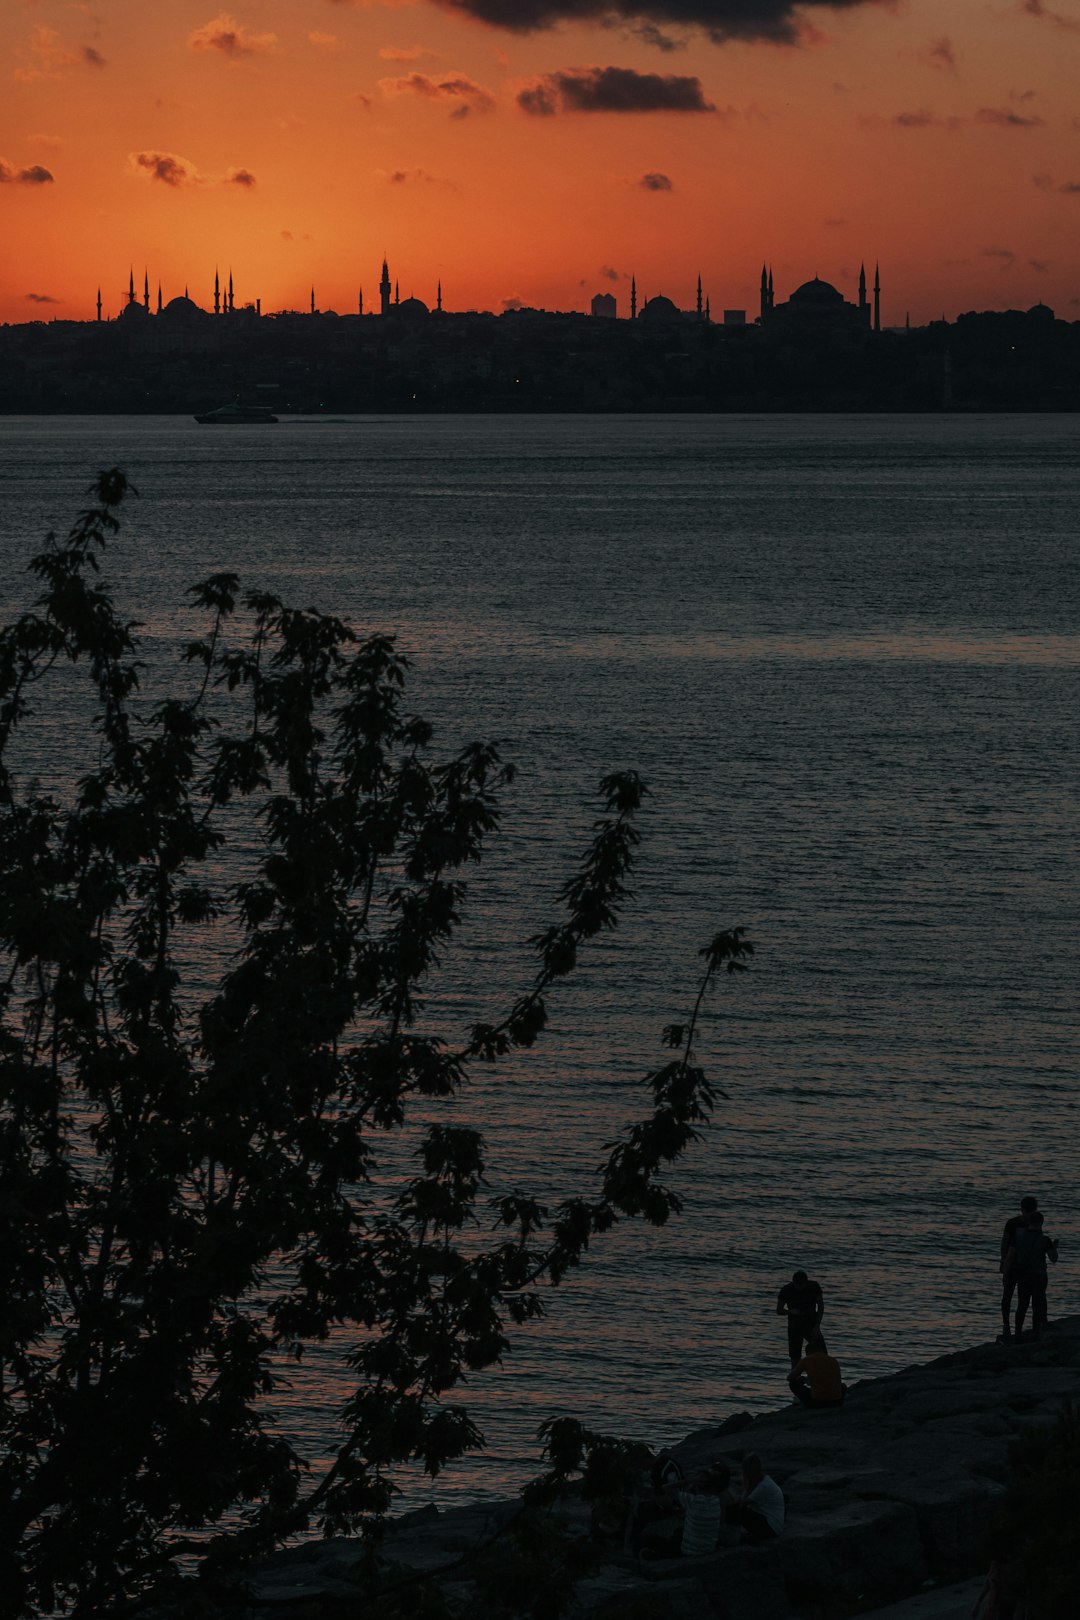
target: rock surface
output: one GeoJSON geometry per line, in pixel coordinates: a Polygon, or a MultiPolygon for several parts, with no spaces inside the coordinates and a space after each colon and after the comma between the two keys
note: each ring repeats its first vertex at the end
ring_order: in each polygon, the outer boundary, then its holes
{"type": "MultiPolygon", "coordinates": [[[[701,1559],[668,1559],[641,1565],[614,1546],[600,1554],[599,1568],[575,1588],[575,1614],[657,1620],[836,1620],[906,1599],[895,1620],[955,1612],[936,1608],[932,1591],[975,1577],[988,1565],[987,1534],[996,1499],[1007,1485],[1009,1445],[1026,1425],[1050,1423],[1067,1400],[1080,1394],[1080,1317],[1055,1323],[1037,1340],[980,1346],[851,1387],[843,1408],[812,1412],[796,1404],[755,1417],[742,1414],[694,1433],[673,1449],[687,1473],[723,1458],[737,1475],[742,1455],[754,1450],[786,1493],[789,1514],[782,1538],[762,1548],[735,1547],[701,1559]]],[[[290,1548],[261,1569],[251,1582],[251,1615],[299,1617],[320,1613],[320,1599],[356,1594],[360,1560],[358,1543],[342,1540],[290,1548]]],[[[409,1514],[389,1537],[386,1550],[395,1563],[417,1572],[444,1569],[492,1538],[514,1509],[511,1504],[409,1514]]],[[[587,1505],[571,1501],[564,1512],[571,1532],[588,1535],[587,1505]]],[[[467,1570],[457,1568],[447,1575],[468,1604],[467,1570]]],[[[971,1601],[966,1584],[955,1601],[971,1601]]]]}

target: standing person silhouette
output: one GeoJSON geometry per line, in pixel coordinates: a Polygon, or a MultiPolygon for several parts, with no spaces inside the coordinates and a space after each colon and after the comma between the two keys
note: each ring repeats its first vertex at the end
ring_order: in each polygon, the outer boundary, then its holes
{"type": "Polygon", "coordinates": [[[1017,1290],[1017,1304],[1015,1320],[1015,1338],[1020,1339],[1029,1302],[1032,1308],[1032,1336],[1038,1336],[1047,1322],[1047,1259],[1056,1264],[1058,1257],[1058,1244],[1043,1232],[1043,1214],[1035,1210],[1027,1218],[1025,1224],[1016,1229],[1014,1237],[1014,1272],[1017,1290]]]}
{"type": "Polygon", "coordinates": [[[1001,1312],[1002,1320],[1002,1340],[1008,1340],[1011,1336],[1010,1310],[1017,1285],[1015,1236],[1018,1230],[1026,1225],[1029,1218],[1038,1210],[1038,1200],[1032,1196],[1024,1196],[1020,1202],[1020,1215],[1011,1217],[1005,1223],[1001,1241],[999,1270],[1002,1278],[1001,1312]]]}
{"type": "Polygon", "coordinates": [[[822,1287],[815,1281],[810,1279],[805,1271],[797,1270],[790,1281],[778,1291],[776,1313],[787,1318],[789,1356],[793,1366],[802,1359],[804,1343],[808,1344],[813,1335],[820,1339],[819,1352],[826,1353],[825,1340],[819,1329],[824,1310],[822,1287]]]}

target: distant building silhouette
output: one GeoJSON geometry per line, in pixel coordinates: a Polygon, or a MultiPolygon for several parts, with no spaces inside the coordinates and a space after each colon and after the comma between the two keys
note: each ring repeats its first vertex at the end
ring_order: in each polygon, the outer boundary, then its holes
{"type": "MultiPolygon", "coordinates": [[[[796,331],[805,335],[815,334],[820,336],[870,330],[871,324],[871,309],[867,296],[866,272],[864,267],[860,269],[858,303],[848,302],[834,285],[817,277],[798,286],[786,302],[776,304],[774,297],[771,272],[766,283],[764,268],[762,275],[762,306],[761,325],[774,332],[796,331]]],[[[875,275],[873,329],[880,332],[880,277],[875,275]]]]}
{"type": "Polygon", "coordinates": [[[617,302],[615,296],[609,293],[598,293],[591,299],[591,316],[615,319],[617,314],[617,302]]]}

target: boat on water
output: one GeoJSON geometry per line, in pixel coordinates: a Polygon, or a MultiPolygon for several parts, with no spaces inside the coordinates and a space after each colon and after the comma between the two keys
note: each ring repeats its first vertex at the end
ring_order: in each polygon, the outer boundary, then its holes
{"type": "Polygon", "coordinates": [[[206,425],[256,424],[265,423],[275,423],[279,420],[268,407],[256,406],[245,406],[233,403],[222,406],[212,411],[195,415],[194,419],[198,423],[206,425]]]}

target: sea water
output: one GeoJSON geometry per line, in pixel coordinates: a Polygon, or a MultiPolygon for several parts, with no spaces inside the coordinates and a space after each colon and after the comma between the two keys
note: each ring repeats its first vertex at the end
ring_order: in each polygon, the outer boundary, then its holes
{"type": "MultiPolygon", "coordinates": [[[[536,1049],[478,1073],[453,1115],[485,1130],[492,1192],[521,1187],[551,1201],[589,1189],[606,1144],[644,1110],[643,1076],[664,1059],[659,1032],[691,1010],[703,946],[716,930],[742,924],[756,947],[751,972],[716,987],[697,1042],[698,1059],[723,1090],[710,1131],[672,1175],[686,1209],[662,1231],[631,1226],[598,1243],[497,1371],[474,1378],[463,1393],[488,1436],[487,1450],[439,1480],[437,1501],[510,1493],[536,1468],[538,1423],[556,1413],[655,1443],[785,1399],[786,1347],[775,1291],[800,1266],[824,1285],[827,1336],[850,1384],[994,1335],[999,1231],[1023,1193],[1036,1192],[1063,1253],[1050,1284],[1051,1316],[1080,1308],[1077,1118],[1078,889],[1077,718],[1080,693],[1080,421],[1075,417],[572,417],[376,417],[215,430],[174,418],[0,419],[0,588],[6,617],[34,594],[22,568],[48,528],[65,530],[95,469],[119,464],[140,489],[111,555],[117,601],[140,620],[157,669],[193,627],[184,588],[216,570],[398,637],[413,661],[412,699],[448,751],[470,737],[497,738],[518,769],[503,829],[475,880],[465,934],[424,1014],[425,1026],[463,1032],[476,1016],[496,1017],[533,971],[526,938],[559,916],[555,893],[587,843],[598,777],[614,768],[637,768],[649,785],[634,896],[619,931],[586,951],[579,977],[551,997],[552,1025],[536,1049]]],[[[330,1453],[344,1387],[330,1346],[304,1362],[278,1400],[278,1425],[318,1459],[330,1453]]]]}

